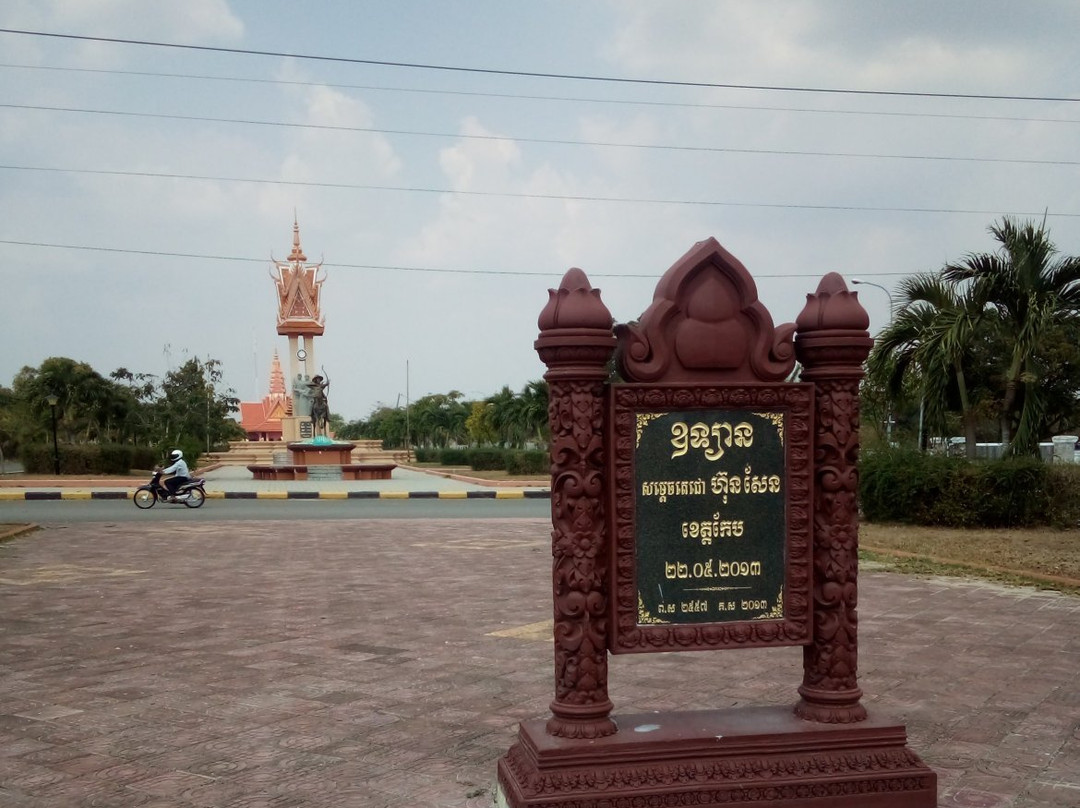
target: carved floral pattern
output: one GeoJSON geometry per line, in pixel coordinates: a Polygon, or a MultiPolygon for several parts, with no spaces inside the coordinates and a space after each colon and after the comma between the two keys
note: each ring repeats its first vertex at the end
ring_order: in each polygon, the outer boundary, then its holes
{"type": "Polygon", "coordinates": [[[806,720],[830,723],[853,723],[867,718],[857,683],[857,602],[858,550],[857,476],[859,413],[858,385],[863,373],[862,364],[874,343],[865,330],[868,320],[854,293],[848,291],[839,274],[826,275],[798,318],[799,331],[795,351],[804,368],[802,378],[816,386],[814,454],[814,641],[804,649],[804,676],[795,713],[806,720]]]}
{"type": "Polygon", "coordinates": [[[590,737],[614,733],[614,724],[608,720],[597,726],[560,715],[559,706],[594,707],[603,715],[611,708],[607,697],[606,572],[604,494],[603,409],[603,382],[597,381],[551,382],[549,404],[553,474],[552,487],[552,533],[556,699],[552,706],[554,717],[549,727],[556,736],[590,737]]]}
{"type": "Polygon", "coordinates": [[[557,290],[549,290],[549,299],[538,320],[540,333],[534,347],[548,368],[551,477],[555,691],[547,732],[558,737],[584,739],[613,734],[617,727],[610,717],[612,706],[607,694],[607,542],[604,432],[604,384],[607,374],[606,365],[615,348],[611,315],[582,270],[569,269],[557,290]]]}
{"type": "Polygon", "coordinates": [[[621,375],[627,381],[647,383],[781,381],[790,374],[795,362],[792,338],[796,325],[788,323],[774,328],[771,316],[758,298],[756,284],[744,265],[711,237],[695,245],[666,272],[657,285],[652,302],[636,323],[620,324],[615,328],[621,345],[617,359],[621,375]]]}
{"type": "Polygon", "coordinates": [[[855,378],[818,381],[817,418],[815,457],[816,481],[814,521],[814,642],[804,650],[804,682],[799,692],[804,696],[796,711],[804,718],[832,723],[846,723],[866,718],[866,710],[859,702],[861,692],[857,685],[857,590],[858,548],[857,525],[858,383],[855,378]]]}

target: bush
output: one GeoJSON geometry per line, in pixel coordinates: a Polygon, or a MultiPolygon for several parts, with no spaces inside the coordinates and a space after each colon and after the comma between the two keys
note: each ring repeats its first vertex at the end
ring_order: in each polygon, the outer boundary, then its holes
{"type": "Polygon", "coordinates": [[[550,460],[547,451],[512,451],[507,454],[505,461],[505,466],[508,473],[514,475],[527,475],[531,474],[546,475],[550,474],[550,460]]]}
{"type": "Polygon", "coordinates": [[[450,466],[466,466],[470,465],[470,456],[471,450],[460,448],[445,448],[439,451],[438,459],[441,465],[450,466]]]}
{"type": "Polygon", "coordinates": [[[1046,468],[1046,490],[1054,493],[1049,498],[1049,524],[1054,527],[1063,529],[1070,528],[1074,529],[1080,526],[1080,466],[1069,464],[1052,464],[1046,468]]]}
{"type": "Polygon", "coordinates": [[[1036,458],[1020,458],[974,463],[961,459],[885,449],[865,453],[860,462],[860,496],[863,514],[871,522],[893,522],[950,527],[984,527],[988,528],[1045,526],[1076,527],[1080,518],[1080,467],[1049,465],[1036,458]]]}
{"type": "Polygon", "coordinates": [[[471,451],[469,459],[469,464],[473,470],[504,470],[506,467],[506,458],[508,451],[495,448],[485,448],[483,449],[475,449],[471,451]]]}
{"type": "MultiPolygon", "coordinates": [[[[133,469],[149,469],[158,463],[158,452],[148,447],[138,447],[127,445],[63,444],[58,447],[61,474],[68,475],[128,474],[133,469]]],[[[36,444],[22,447],[21,459],[27,473],[44,474],[53,474],[55,465],[54,448],[49,444],[36,444]]]]}
{"type": "Polygon", "coordinates": [[[154,448],[146,446],[131,447],[132,453],[129,470],[135,470],[148,471],[152,469],[160,463],[159,455],[154,448]]]}
{"type": "Polygon", "coordinates": [[[1050,466],[1035,458],[1016,458],[999,462],[987,463],[981,467],[983,488],[979,493],[980,501],[972,503],[981,515],[981,524],[986,527],[1018,527],[1048,524],[1048,512],[1052,501],[1047,491],[1047,472],[1050,466]]]}
{"type": "MultiPolygon", "coordinates": [[[[421,448],[419,447],[414,450],[413,454],[416,462],[421,463],[432,463],[439,462],[439,451],[431,448],[421,448]]],[[[384,440],[383,449],[389,448],[384,440]]]]}
{"type": "Polygon", "coordinates": [[[863,513],[868,520],[878,522],[934,523],[930,516],[931,509],[937,511],[936,520],[944,519],[943,524],[957,524],[963,518],[956,514],[949,516],[951,502],[941,500],[950,491],[952,479],[959,477],[959,469],[966,464],[962,460],[913,452],[886,450],[864,452],[860,462],[860,478],[859,491],[863,513]]]}
{"type": "MultiPolygon", "coordinates": [[[[21,458],[25,471],[29,473],[37,473],[52,474],[55,470],[54,446],[45,444],[22,446],[21,458]]],[[[63,444],[57,447],[59,459],[59,469],[61,474],[83,474],[90,473],[89,453],[85,450],[93,447],[63,444]]]]}

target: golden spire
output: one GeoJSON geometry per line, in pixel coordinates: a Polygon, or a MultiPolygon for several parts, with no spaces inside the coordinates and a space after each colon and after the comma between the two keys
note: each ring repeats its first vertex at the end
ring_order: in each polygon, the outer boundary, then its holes
{"type": "Polygon", "coordinates": [[[272,363],[270,377],[270,392],[271,396],[277,395],[283,397],[286,393],[285,381],[277,349],[275,348],[272,363]]]}
{"type": "Polygon", "coordinates": [[[289,259],[292,262],[306,262],[306,257],[301,248],[298,221],[294,210],[293,246],[289,259]]]}

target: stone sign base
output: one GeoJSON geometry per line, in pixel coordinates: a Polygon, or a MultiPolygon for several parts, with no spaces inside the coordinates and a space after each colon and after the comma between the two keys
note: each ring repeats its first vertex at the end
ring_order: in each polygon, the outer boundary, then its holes
{"type": "Polygon", "coordinates": [[[596,808],[603,806],[708,806],[757,805],[781,808],[936,808],[936,776],[906,744],[906,727],[872,718],[855,724],[819,724],[798,719],[789,707],[752,707],[729,710],[655,713],[615,716],[618,733],[593,740],[566,739],[548,735],[544,719],[521,723],[518,740],[498,763],[499,807],[596,808]]]}

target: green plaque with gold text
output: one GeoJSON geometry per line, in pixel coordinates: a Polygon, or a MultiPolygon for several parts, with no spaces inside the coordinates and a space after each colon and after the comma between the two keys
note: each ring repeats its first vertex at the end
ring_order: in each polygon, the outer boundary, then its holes
{"type": "Polygon", "coordinates": [[[616,600],[616,620],[612,633],[612,651],[678,650],[719,647],[804,644],[809,641],[810,551],[810,390],[808,385],[784,384],[670,390],[655,386],[621,385],[613,388],[614,428],[614,548],[612,570],[616,600]]]}

